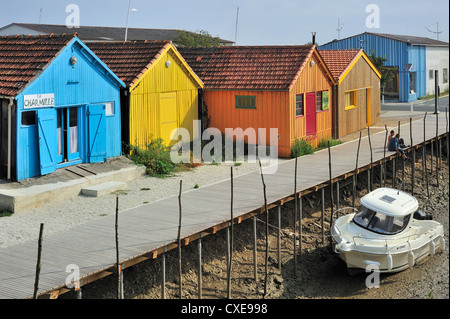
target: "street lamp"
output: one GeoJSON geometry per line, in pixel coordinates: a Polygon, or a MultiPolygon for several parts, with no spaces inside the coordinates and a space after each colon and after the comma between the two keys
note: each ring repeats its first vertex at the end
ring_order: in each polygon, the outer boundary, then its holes
{"type": "Polygon", "coordinates": [[[128,27],[129,18],[130,12],[135,12],[138,10],[136,9],[129,9],[131,8],[132,0],[129,0],[129,3],[127,15],[126,27],[125,34],[125,42],[127,41],[128,27]]]}

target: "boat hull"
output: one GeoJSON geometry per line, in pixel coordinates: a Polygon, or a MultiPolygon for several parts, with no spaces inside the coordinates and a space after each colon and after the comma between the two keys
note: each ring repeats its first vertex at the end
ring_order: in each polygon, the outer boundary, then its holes
{"type": "MultiPolygon", "coordinates": [[[[375,269],[382,273],[390,273],[402,271],[415,265],[423,260],[428,256],[438,252],[442,250],[442,239],[443,234],[439,233],[431,238],[429,238],[427,242],[417,243],[411,243],[411,247],[416,247],[411,249],[406,249],[393,252],[376,253],[358,250],[341,250],[335,245],[335,251],[346,264],[349,269],[375,269]]],[[[405,248],[409,248],[409,246],[404,244],[405,248]]]]}

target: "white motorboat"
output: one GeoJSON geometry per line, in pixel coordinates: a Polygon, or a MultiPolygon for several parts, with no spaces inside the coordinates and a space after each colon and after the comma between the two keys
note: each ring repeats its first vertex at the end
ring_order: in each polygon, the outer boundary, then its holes
{"type": "Polygon", "coordinates": [[[361,206],[358,211],[341,217],[336,220],[331,228],[334,250],[346,263],[349,270],[360,269],[367,269],[368,265],[375,265],[380,272],[396,272],[405,270],[429,255],[433,255],[440,250],[445,251],[444,229],[441,224],[432,220],[430,216],[418,209],[418,201],[412,196],[400,190],[389,188],[379,188],[360,198],[361,206]]]}

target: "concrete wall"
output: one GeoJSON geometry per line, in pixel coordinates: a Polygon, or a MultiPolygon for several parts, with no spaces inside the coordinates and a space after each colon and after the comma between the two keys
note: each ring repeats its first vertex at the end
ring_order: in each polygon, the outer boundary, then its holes
{"type": "Polygon", "coordinates": [[[444,74],[443,69],[446,68],[448,75],[449,65],[449,47],[438,47],[428,46],[426,52],[426,91],[427,95],[435,93],[435,86],[434,71],[438,70],[439,74],[438,75],[440,90],[441,92],[449,89],[449,83],[443,83],[443,76],[444,74]],[[430,70],[432,70],[433,76],[431,79],[430,75],[430,70]]]}

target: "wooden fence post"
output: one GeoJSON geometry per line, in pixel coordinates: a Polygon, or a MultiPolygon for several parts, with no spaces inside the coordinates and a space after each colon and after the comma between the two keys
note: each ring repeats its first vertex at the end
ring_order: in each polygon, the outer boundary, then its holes
{"type": "Polygon", "coordinates": [[[334,221],[333,219],[334,209],[334,196],[333,192],[334,192],[333,186],[332,175],[332,163],[331,154],[330,141],[328,141],[328,145],[329,165],[329,171],[330,185],[330,189],[331,207],[330,226],[330,247],[332,246],[331,229],[332,226],[334,221]]]}
{"type": "Polygon", "coordinates": [[[356,187],[358,171],[358,164],[359,154],[361,139],[361,130],[360,133],[358,145],[356,161],[355,170],[353,177],[353,194],[352,205],[354,209],[355,207],[356,188],[356,187]]]}
{"type": "Polygon", "coordinates": [[[116,254],[116,258],[117,280],[117,299],[122,299],[123,297],[123,284],[121,276],[122,276],[122,268],[120,263],[119,246],[119,232],[118,227],[119,203],[119,199],[117,195],[116,197],[116,201],[115,220],[115,232],[116,254]]]}
{"type": "Polygon", "coordinates": [[[164,251],[162,255],[162,266],[161,264],[162,272],[162,276],[161,293],[161,299],[165,299],[165,286],[166,262],[166,256],[167,248],[164,248],[164,251]]]}
{"type": "Polygon", "coordinates": [[[294,230],[293,241],[294,261],[294,273],[296,276],[297,272],[297,259],[296,244],[297,224],[296,226],[297,218],[297,168],[297,161],[298,157],[296,155],[295,159],[295,163],[294,182],[294,215],[293,213],[294,219],[294,230]]]}
{"type": "MultiPolygon", "coordinates": [[[[399,160],[398,161],[399,157],[398,144],[400,143],[397,143],[395,158],[394,172],[393,181],[393,188],[396,188],[396,182],[397,172],[399,160]]],[[[398,121],[398,135],[400,139],[400,121],[398,121]]]]}
{"type": "Polygon", "coordinates": [[[179,276],[179,298],[182,299],[182,273],[181,252],[181,236],[182,216],[182,204],[181,200],[182,186],[182,180],[180,180],[180,186],[178,199],[179,203],[179,223],[177,240],[178,242],[178,250],[179,276]]]}
{"type": "Polygon", "coordinates": [[[202,232],[200,232],[200,236],[198,240],[198,256],[199,260],[198,265],[198,298],[201,299],[202,299],[202,232]]]}
{"type": "Polygon", "coordinates": [[[277,240],[278,258],[278,269],[281,270],[282,263],[281,256],[281,227],[282,229],[281,222],[281,205],[278,205],[277,209],[278,211],[278,227],[277,240]]]}
{"type": "Polygon", "coordinates": [[[449,166],[450,162],[449,149],[449,131],[448,124],[449,126],[448,111],[448,107],[447,107],[445,112],[446,120],[446,147],[447,165],[449,166]]]}
{"type": "Polygon", "coordinates": [[[388,131],[386,123],[385,126],[385,141],[384,145],[383,162],[383,185],[380,181],[380,185],[382,185],[385,187],[386,187],[386,179],[387,175],[386,164],[386,155],[387,143],[388,131]]]}
{"type": "Polygon", "coordinates": [[[33,299],[37,299],[38,294],[39,284],[40,273],[42,265],[41,264],[42,248],[43,236],[44,224],[42,223],[41,222],[40,227],[38,243],[38,250],[36,266],[35,279],[34,288],[33,299]]]}
{"type": "Polygon", "coordinates": [[[325,236],[324,225],[325,209],[325,205],[324,200],[325,202],[325,195],[324,188],[322,185],[321,192],[321,219],[322,237],[322,244],[326,243],[325,242],[325,236]]]}
{"type": "Polygon", "coordinates": [[[414,196],[414,192],[415,174],[415,162],[416,158],[415,153],[415,149],[413,145],[413,138],[412,123],[412,119],[410,116],[410,147],[412,148],[411,169],[411,175],[412,173],[411,180],[411,192],[412,196],[414,196]]]}
{"type": "Polygon", "coordinates": [[[426,111],[423,121],[423,138],[422,155],[422,180],[425,181],[425,170],[426,152],[426,144],[425,127],[425,121],[427,113],[426,111]]]}
{"type": "Polygon", "coordinates": [[[257,284],[258,271],[257,266],[257,220],[256,216],[253,216],[253,246],[254,268],[254,275],[255,283],[257,284]]]}
{"type": "Polygon", "coordinates": [[[436,182],[438,189],[439,187],[439,152],[438,129],[438,112],[436,112],[436,182]]]}
{"type": "Polygon", "coordinates": [[[424,153],[424,158],[423,160],[424,164],[425,178],[426,182],[427,194],[428,199],[430,198],[429,183],[428,177],[427,160],[425,149],[426,147],[426,120],[427,112],[426,112],[423,120],[424,122],[423,128],[424,146],[423,145],[424,153]]]}
{"type": "Polygon", "coordinates": [[[302,206],[303,201],[302,199],[303,197],[301,193],[299,195],[299,232],[299,252],[301,257],[302,251],[302,238],[303,240],[302,233],[302,222],[303,208],[303,204],[302,206]]]}
{"type": "Polygon", "coordinates": [[[264,297],[267,293],[267,289],[268,273],[268,256],[269,236],[269,214],[267,204],[266,190],[266,186],[264,180],[261,163],[259,159],[259,164],[261,176],[263,187],[264,198],[264,202],[266,217],[266,241],[265,262],[265,269],[264,290],[264,297]]]}
{"type": "Polygon", "coordinates": [[[370,128],[368,127],[367,126],[368,138],[370,150],[370,156],[371,160],[370,167],[370,179],[369,177],[370,185],[370,190],[373,190],[373,175],[374,177],[373,168],[373,153],[371,141],[370,134],[370,128]]]}
{"type": "Polygon", "coordinates": [[[230,253],[228,269],[228,283],[227,287],[228,295],[228,299],[231,299],[231,271],[232,267],[233,247],[234,226],[233,205],[233,167],[230,167],[231,181],[231,202],[230,206],[231,224],[231,232],[230,249],[230,253]]]}

